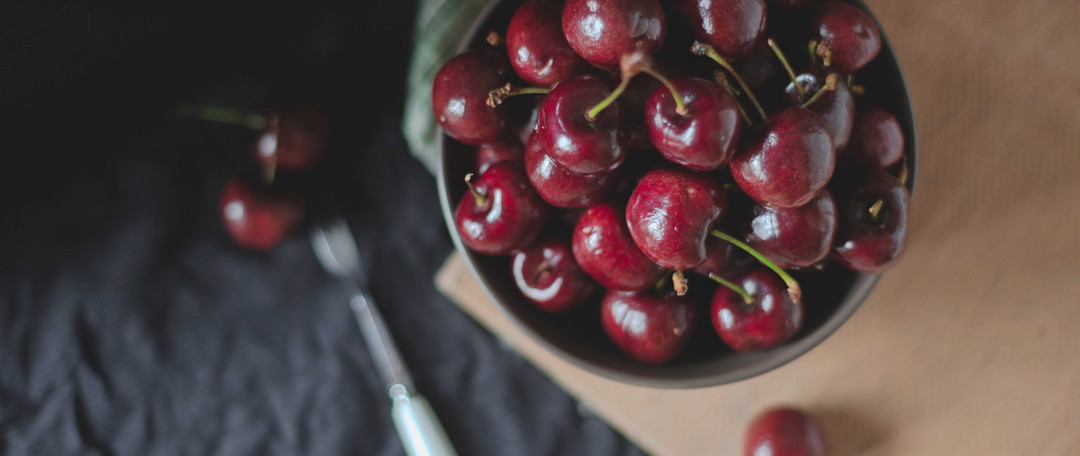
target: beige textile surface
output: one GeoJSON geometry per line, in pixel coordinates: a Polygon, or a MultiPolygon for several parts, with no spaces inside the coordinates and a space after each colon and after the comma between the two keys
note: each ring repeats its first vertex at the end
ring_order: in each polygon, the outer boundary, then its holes
{"type": "Polygon", "coordinates": [[[459,257],[452,256],[436,280],[442,290],[571,393],[648,451],[660,455],[740,454],[742,431],[750,417],[768,404],[786,403],[804,408],[820,420],[834,454],[901,455],[1080,455],[1080,30],[1080,2],[1072,0],[1009,2],[998,0],[867,0],[894,44],[912,92],[919,139],[919,167],[906,257],[882,281],[860,310],[830,338],[796,361],[759,377],[731,385],[695,390],[657,390],[623,385],[583,372],[541,350],[499,312],[469,275],[459,257]]]}

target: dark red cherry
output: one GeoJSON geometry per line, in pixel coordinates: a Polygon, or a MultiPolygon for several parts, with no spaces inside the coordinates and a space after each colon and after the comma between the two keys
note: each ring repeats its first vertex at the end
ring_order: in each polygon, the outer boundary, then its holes
{"type": "Polygon", "coordinates": [[[705,276],[712,274],[731,280],[745,273],[752,265],[756,264],[753,258],[743,250],[729,242],[714,237],[707,240],[707,256],[705,261],[693,269],[695,273],[705,276]]]}
{"type": "Polygon", "coordinates": [[[566,170],[557,163],[546,153],[538,134],[534,133],[529,139],[525,156],[525,169],[530,182],[539,195],[552,206],[563,208],[584,208],[602,201],[612,192],[621,177],[621,173],[617,170],[611,172],[587,175],[575,173],[566,170]]]}
{"type": "Polygon", "coordinates": [[[521,164],[508,161],[502,161],[489,166],[486,171],[470,184],[471,188],[460,200],[455,210],[455,225],[465,245],[481,253],[492,255],[502,255],[529,245],[539,236],[549,212],[548,206],[536,193],[530,185],[521,164]]]}
{"type": "Polygon", "coordinates": [[[627,207],[626,220],[631,236],[644,254],[661,266],[676,270],[689,270],[702,263],[707,256],[706,242],[715,223],[727,209],[728,199],[721,185],[709,175],[679,167],[669,167],[651,171],[642,178],[631,195],[627,207]]]}
{"type": "Polygon", "coordinates": [[[871,61],[880,52],[881,38],[875,22],[857,6],[844,2],[831,0],[820,3],[815,9],[813,18],[814,28],[813,39],[828,48],[829,68],[846,75],[853,73],[871,61]]]}
{"type": "Polygon", "coordinates": [[[478,49],[464,52],[448,61],[438,72],[433,83],[432,95],[433,111],[437,121],[447,135],[465,144],[478,145],[497,141],[507,135],[508,121],[505,105],[493,108],[486,104],[490,92],[506,84],[511,72],[509,64],[505,56],[491,49],[478,49]]]}
{"type": "Polygon", "coordinates": [[[477,148],[475,166],[478,172],[482,174],[491,164],[501,161],[507,160],[521,163],[524,156],[524,146],[515,139],[508,139],[502,141],[482,144],[477,148]]]}
{"type": "Polygon", "coordinates": [[[889,112],[879,107],[871,105],[860,105],[856,112],[850,143],[848,148],[850,155],[856,156],[870,163],[875,163],[883,168],[891,167],[901,160],[904,149],[904,136],[896,117],[889,112]]]}
{"type": "Polygon", "coordinates": [[[511,64],[518,75],[526,82],[533,85],[549,87],[573,74],[583,71],[587,66],[584,60],[571,48],[562,31],[561,6],[553,0],[531,0],[520,6],[511,19],[506,36],[506,45],[511,64]]]}
{"type": "MultiPolygon", "coordinates": [[[[838,154],[847,147],[852,130],[855,114],[855,107],[854,98],[846,82],[841,78],[837,78],[835,89],[824,92],[818,99],[813,101],[807,108],[819,115],[829,130],[838,154]]],[[[803,88],[807,98],[820,90],[825,84],[827,72],[821,69],[816,69],[797,75],[796,79],[803,88]]],[[[807,100],[801,97],[793,82],[789,83],[785,89],[783,100],[792,105],[800,105],[807,100]]]]}
{"type": "Polygon", "coordinates": [[[253,145],[252,152],[257,163],[264,169],[274,169],[297,172],[313,168],[324,154],[328,143],[329,131],[329,124],[326,118],[317,108],[309,104],[299,104],[293,106],[271,109],[266,114],[267,124],[253,145]]]}
{"type": "Polygon", "coordinates": [[[564,6],[562,16],[562,30],[571,47],[587,62],[602,69],[613,70],[618,69],[623,55],[636,51],[641,51],[650,56],[662,45],[666,32],[666,22],[663,9],[657,0],[567,0],[564,6]]]}
{"type": "Polygon", "coordinates": [[[776,347],[791,339],[803,325],[804,311],[801,302],[794,302],[788,293],[786,284],[775,274],[766,268],[757,267],[733,282],[750,295],[751,301],[747,302],[740,294],[724,286],[718,288],[713,297],[711,307],[711,316],[714,327],[722,340],[737,351],[748,351],[776,347]]]}
{"type": "Polygon", "coordinates": [[[807,204],[795,208],[777,209],[756,205],[752,208],[745,242],[756,249],[782,268],[807,267],[825,258],[830,252],[837,225],[837,206],[828,190],[823,190],[807,204]]]}
{"type": "Polygon", "coordinates": [[[511,272],[518,289],[525,298],[547,312],[554,313],[564,312],[582,304],[592,295],[596,288],[595,282],[576,264],[568,239],[550,238],[541,241],[527,248],[515,252],[511,258],[511,272]]]}
{"type": "Polygon", "coordinates": [[[628,148],[627,139],[618,102],[604,108],[594,120],[586,119],[586,112],[604,100],[610,93],[607,82],[603,79],[592,75],[578,75],[557,84],[543,100],[537,129],[549,156],[569,171],[582,174],[593,174],[613,171],[625,160],[628,148]]]}
{"type": "Polygon", "coordinates": [[[741,189],[757,203],[777,208],[788,208],[800,206],[810,201],[826,184],[832,175],[835,164],[834,146],[828,128],[816,113],[800,107],[790,107],[774,114],[761,126],[751,131],[743,149],[730,160],[730,169],[733,177],[741,189]]]}
{"type": "Polygon", "coordinates": [[[294,192],[275,193],[259,188],[246,179],[234,178],[227,182],[222,192],[218,208],[225,230],[238,245],[253,250],[270,250],[286,237],[303,221],[305,213],[305,202],[294,192]]]}
{"type": "Polygon", "coordinates": [[[826,456],[825,443],[821,429],[813,419],[801,411],[787,407],[775,407],[760,413],[753,418],[745,433],[743,456],[826,456]]]}
{"type": "Polygon", "coordinates": [[[645,110],[649,99],[656,90],[664,87],[658,79],[645,75],[631,78],[626,89],[619,97],[620,110],[625,120],[629,148],[634,149],[650,149],[654,147],[650,140],[645,118],[645,110]]]}
{"type": "Polygon", "coordinates": [[[833,188],[839,212],[838,227],[831,257],[845,267],[860,272],[879,273],[889,269],[901,256],[905,247],[909,200],[908,191],[897,179],[875,165],[852,162],[844,165],[833,188]]]}
{"type": "MultiPolygon", "coordinates": [[[[768,88],[766,85],[782,76],[786,81],[787,77],[776,56],[770,47],[761,41],[748,56],[734,66],[736,70],[755,93],[761,93],[765,90],[773,88],[771,83],[768,88]]],[[[735,80],[730,82],[734,84],[735,80]]]]}
{"type": "Polygon", "coordinates": [[[767,9],[764,0],[677,0],[675,7],[689,22],[699,40],[712,45],[721,56],[732,61],[738,61],[748,56],[763,39],[767,18],[767,9]]]}
{"type": "Polygon", "coordinates": [[[644,255],[634,242],[628,231],[623,206],[609,202],[592,206],[582,213],[574,229],[572,240],[573,253],[580,267],[604,287],[615,290],[642,291],[654,286],[665,275],[665,270],[644,255]]]}
{"type": "Polygon", "coordinates": [[[796,10],[804,8],[810,5],[815,0],[769,0],[770,5],[781,9],[788,10],[796,10]]]}
{"type": "Polygon", "coordinates": [[[701,79],[688,77],[670,80],[686,107],[686,113],[679,114],[671,91],[664,87],[657,89],[648,101],[645,116],[651,141],[665,158],[675,163],[700,171],[713,171],[732,156],[739,141],[742,123],[737,102],[731,95],[715,84],[701,79]]]}
{"type": "Polygon", "coordinates": [[[682,351],[693,332],[697,316],[696,306],[688,296],[679,297],[670,292],[659,295],[650,293],[642,294],[629,292],[609,291],[602,301],[601,320],[605,331],[609,337],[623,352],[640,361],[655,364],[667,363],[682,351]]]}

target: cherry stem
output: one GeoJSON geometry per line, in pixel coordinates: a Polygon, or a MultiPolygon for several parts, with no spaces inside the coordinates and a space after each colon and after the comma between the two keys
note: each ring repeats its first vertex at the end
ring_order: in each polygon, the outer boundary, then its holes
{"type": "Polygon", "coordinates": [[[906,156],[902,155],[901,158],[901,164],[900,169],[898,173],[898,179],[901,185],[906,185],[907,181],[909,177],[909,171],[906,156]]]}
{"type": "Polygon", "coordinates": [[[276,154],[273,162],[266,166],[262,168],[261,172],[261,176],[264,184],[268,186],[272,185],[275,179],[276,173],[276,154]]]}
{"type": "Polygon", "coordinates": [[[809,59],[811,65],[816,65],[817,61],[816,49],[818,44],[816,40],[810,40],[808,44],[809,59]]]}
{"type": "Polygon", "coordinates": [[[670,276],[665,274],[660,278],[654,286],[653,290],[657,292],[662,292],[664,288],[666,288],[670,276]]]}
{"type": "Polygon", "coordinates": [[[182,102],[178,107],[176,114],[181,117],[191,118],[220,123],[240,126],[256,130],[261,130],[267,125],[267,119],[262,115],[238,111],[233,109],[219,106],[199,105],[190,105],[182,102]]]}
{"type": "Polygon", "coordinates": [[[486,42],[491,46],[496,47],[504,44],[505,40],[499,35],[499,33],[494,30],[490,30],[486,38],[486,42]]]}
{"type": "Polygon", "coordinates": [[[546,260],[536,271],[530,280],[528,286],[534,286],[536,282],[540,277],[543,273],[551,271],[551,265],[546,260]]]}
{"type": "Polygon", "coordinates": [[[753,303],[753,298],[746,290],[734,283],[724,279],[713,273],[709,273],[708,277],[712,280],[729,289],[739,294],[743,298],[745,303],[749,305],[753,303]]]}
{"type": "Polygon", "coordinates": [[[654,70],[650,67],[647,66],[640,69],[641,71],[651,76],[660,82],[669,90],[673,97],[676,104],[676,113],[682,116],[686,115],[688,111],[684,102],[674,86],[670,81],[670,80],[654,70]]]}
{"type": "Polygon", "coordinates": [[[872,220],[877,220],[883,207],[884,203],[883,199],[879,198],[870,206],[868,210],[872,220]]]}
{"type": "Polygon", "coordinates": [[[547,94],[551,88],[537,87],[517,87],[508,82],[506,85],[490,91],[485,104],[489,107],[494,108],[500,105],[509,98],[517,95],[540,94],[547,94]]]}
{"type": "Polygon", "coordinates": [[[487,197],[476,189],[472,183],[474,175],[473,173],[467,173],[464,179],[467,186],[475,199],[476,205],[482,207],[487,205],[487,197]]]}
{"type": "Polygon", "coordinates": [[[688,281],[682,271],[676,271],[671,275],[674,290],[677,296],[684,296],[688,291],[688,281]]]}
{"type": "Polygon", "coordinates": [[[779,47],[773,39],[769,37],[767,43],[777,57],[798,92],[798,100],[805,100],[807,93],[800,83],[798,82],[797,77],[785,56],[779,47]]]}
{"type": "Polygon", "coordinates": [[[704,55],[713,60],[731,74],[750,100],[763,120],[768,119],[761,105],[751,91],[748,85],[727,61],[721,56],[716,51],[712,46],[696,41],[691,45],[691,52],[697,55],[704,55]]]}
{"type": "Polygon", "coordinates": [[[722,71],[718,70],[714,72],[714,81],[724,89],[733,98],[743,120],[747,126],[752,126],[753,123],[738,98],[739,94],[739,90],[729,83],[725,74],[722,71]]]}
{"type": "Polygon", "coordinates": [[[816,101],[826,92],[835,90],[837,82],[837,78],[836,74],[829,74],[826,78],[825,83],[822,88],[815,93],[811,98],[801,105],[804,109],[816,101]]]}
{"type": "Polygon", "coordinates": [[[814,52],[817,56],[822,58],[822,65],[827,68],[831,65],[831,61],[832,53],[831,49],[828,44],[822,43],[814,43],[814,52]]]}
{"type": "Polygon", "coordinates": [[[625,91],[633,75],[626,75],[624,74],[618,86],[613,90],[611,94],[592,108],[585,112],[585,116],[587,120],[594,121],[604,109],[614,103],[619,96],[625,91]]]}
{"type": "Polygon", "coordinates": [[[769,259],[759,252],[743,242],[729,235],[718,230],[712,230],[710,233],[714,236],[726,241],[736,246],[745,251],[755,258],[765,266],[774,271],[785,283],[788,287],[788,292],[794,302],[798,302],[801,298],[801,288],[795,279],[769,259]]]}

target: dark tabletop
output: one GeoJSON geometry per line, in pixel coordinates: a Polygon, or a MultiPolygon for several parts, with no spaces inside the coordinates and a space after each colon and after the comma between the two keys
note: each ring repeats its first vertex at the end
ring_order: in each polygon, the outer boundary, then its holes
{"type": "Polygon", "coordinates": [[[175,117],[177,102],[209,103],[258,112],[266,99],[306,99],[319,104],[331,120],[332,144],[320,169],[308,176],[283,176],[279,182],[311,196],[331,187],[358,233],[374,294],[423,390],[462,455],[635,454],[639,451],[434,290],[431,277],[452,249],[438,207],[434,180],[408,153],[398,130],[414,3],[326,1],[227,10],[217,3],[186,2],[159,6],[27,1],[0,7],[0,389],[0,455],[390,455],[403,453],[389,418],[389,403],[346,304],[348,287],[320,271],[302,228],[270,253],[252,253],[234,246],[223,232],[215,209],[221,187],[233,175],[254,173],[249,154],[253,130],[175,117]]]}

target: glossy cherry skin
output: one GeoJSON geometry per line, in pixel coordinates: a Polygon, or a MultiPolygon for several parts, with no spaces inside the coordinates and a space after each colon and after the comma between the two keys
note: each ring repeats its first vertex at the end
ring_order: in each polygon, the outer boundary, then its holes
{"type": "Polygon", "coordinates": [[[519,7],[512,17],[506,33],[506,49],[514,70],[527,84],[549,87],[573,74],[579,73],[587,68],[586,62],[571,48],[562,31],[561,6],[557,2],[550,0],[531,0],[519,7]]]}
{"type": "Polygon", "coordinates": [[[696,78],[678,78],[671,81],[686,107],[686,115],[675,112],[677,108],[672,92],[665,87],[658,88],[650,98],[646,107],[645,118],[650,139],[660,153],[670,161],[698,171],[713,171],[723,164],[733,155],[741,134],[742,123],[736,99],[714,83],[696,78]]]}
{"type": "Polygon", "coordinates": [[[697,310],[692,300],[687,296],[680,297],[671,292],[660,295],[615,291],[609,291],[603,299],[601,309],[601,320],[603,328],[609,337],[623,352],[640,361],[653,364],[661,364],[669,361],[681,352],[691,337],[697,318],[697,310]]]}
{"type": "Polygon", "coordinates": [[[706,242],[715,223],[728,207],[727,195],[720,184],[708,175],[679,167],[670,167],[654,170],[645,175],[635,188],[628,201],[626,213],[626,220],[631,236],[644,254],[661,266],[676,270],[690,270],[705,261],[708,253],[706,242]]]}
{"type": "Polygon", "coordinates": [[[491,164],[506,160],[513,161],[521,163],[524,156],[524,146],[515,139],[510,139],[491,143],[486,143],[479,146],[476,151],[475,166],[478,173],[483,173],[491,164]]]}
{"type": "Polygon", "coordinates": [[[872,273],[881,273],[893,266],[902,255],[905,245],[910,196],[907,190],[896,178],[874,165],[853,162],[846,164],[837,177],[837,183],[833,186],[839,213],[838,228],[831,257],[843,266],[856,271],[872,273]],[[870,212],[870,208],[879,199],[884,202],[876,218],[870,212]]]}
{"type": "Polygon", "coordinates": [[[663,9],[658,0],[567,0],[563,8],[562,17],[562,30],[571,47],[587,62],[597,67],[608,70],[618,70],[623,55],[638,51],[651,55],[662,45],[666,32],[666,21],[663,9]]]}
{"type": "Polygon", "coordinates": [[[550,208],[530,186],[521,164],[508,161],[502,161],[489,166],[487,170],[473,181],[473,186],[483,197],[483,203],[478,202],[471,191],[464,193],[455,210],[455,225],[464,244],[478,252],[490,255],[502,255],[529,245],[539,236],[547,217],[550,208]]]}
{"type": "Polygon", "coordinates": [[[627,228],[623,206],[608,202],[590,207],[582,213],[574,228],[572,239],[573,253],[580,267],[604,287],[615,290],[642,291],[653,287],[664,275],[666,271],[643,254],[634,242],[627,228]]]}
{"type": "Polygon", "coordinates": [[[689,22],[699,40],[712,45],[721,56],[732,61],[738,61],[748,56],[763,39],[767,20],[767,11],[765,0],[677,0],[674,6],[689,22]]]}
{"type": "Polygon", "coordinates": [[[813,419],[801,411],[787,407],[775,407],[760,413],[753,418],[745,434],[743,456],[825,456],[825,440],[820,428],[813,419]]]}
{"type": "Polygon", "coordinates": [[[782,268],[798,268],[810,266],[825,258],[830,252],[837,225],[837,206],[828,190],[823,190],[807,204],[795,208],[777,209],[756,205],[752,208],[746,238],[746,242],[782,268]]]}
{"type": "Polygon", "coordinates": [[[881,38],[875,22],[864,12],[856,6],[845,2],[831,0],[820,3],[815,9],[813,18],[814,30],[813,39],[828,46],[831,51],[831,68],[845,75],[853,73],[867,64],[880,52],[881,38]]]}
{"type": "Polygon", "coordinates": [[[757,203],[776,208],[788,208],[800,206],[808,202],[828,183],[835,166],[835,153],[831,136],[826,125],[816,113],[800,107],[790,107],[774,114],[761,126],[751,131],[743,149],[730,160],[730,169],[733,177],[741,189],[757,203]]]}
{"type": "Polygon", "coordinates": [[[627,138],[619,104],[614,103],[602,110],[594,120],[587,120],[586,112],[611,94],[605,79],[590,75],[578,75],[559,83],[547,95],[542,102],[537,129],[541,136],[545,149],[554,160],[569,171],[584,174],[592,174],[613,171],[625,160],[628,149],[627,138]]]}
{"type": "Polygon", "coordinates": [[[722,340],[737,351],[749,351],[776,347],[791,339],[802,327],[804,316],[804,310],[801,302],[794,302],[787,291],[787,286],[775,273],[763,267],[757,267],[733,282],[752,295],[753,301],[747,304],[741,295],[723,286],[719,287],[714,294],[711,305],[711,317],[715,329],[722,340]]]}
{"type": "Polygon", "coordinates": [[[663,86],[657,79],[648,75],[640,75],[633,78],[625,90],[617,100],[620,105],[620,110],[625,120],[628,144],[631,149],[654,149],[647,130],[645,110],[649,99],[655,91],[663,86]]]}
{"type": "MultiPolygon", "coordinates": [[[[851,135],[855,114],[855,105],[854,98],[847,84],[843,78],[838,78],[835,90],[825,92],[815,101],[806,108],[818,114],[826,125],[833,139],[834,145],[838,154],[846,148],[851,135]]],[[[797,75],[797,79],[806,92],[808,97],[819,91],[824,84],[827,73],[819,68],[797,75]]],[[[800,101],[794,83],[789,83],[785,89],[783,99],[791,105],[801,105],[805,100],[800,101]]]]}
{"type": "Polygon", "coordinates": [[[810,5],[815,0],[769,0],[770,5],[781,9],[788,10],[796,10],[804,8],[810,5]]]}
{"type": "Polygon", "coordinates": [[[551,238],[542,240],[527,248],[515,252],[511,257],[511,272],[518,289],[525,298],[543,310],[550,313],[559,313],[567,311],[582,304],[590,298],[596,289],[596,283],[576,264],[568,239],[551,238]]]}
{"type": "Polygon", "coordinates": [[[263,251],[273,248],[292,232],[304,220],[305,210],[305,203],[295,192],[273,193],[259,188],[246,179],[234,178],[224,186],[219,202],[219,213],[227,233],[237,244],[247,249],[263,251]]]}
{"type": "Polygon", "coordinates": [[[329,136],[329,122],[319,110],[310,104],[299,104],[289,107],[270,109],[266,114],[267,124],[253,144],[252,151],[256,161],[262,168],[298,172],[313,168],[325,153],[329,136]]]}
{"type": "Polygon", "coordinates": [[[464,52],[448,61],[438,72],[433,83],[432,96],[433,113],[438,123],[447,135],[465,144],[478,145],[503,139],[508,129],[508,118],[505,105],[494,108],[485,105],[490,91],[506,84],[509,80],[511,69],[505,56],[491,49],[478,49],[464,52]]]}
{"type": "Polygon", "coordinates": [[[533,187],[544,200],[553,206],[563,208],[584,208],[603,201],[613,190],[621,177],[619,170],[591,175],[574,173],[566,170],[553,160],[546,152],[538,134],[533,133],[527,144],[524,163],[527,176],[533,187]]]}
{"type": "Polygon", "coordinates": [[[857,108],[851,138],[848,149],[850,154],[859,157],[867,162],[874,163],[883,168],[891,167],[900,161],[903,155],[904,147],[904,137],[903,132],[895,116],[889,112],[879,107],[871,105],[862,105],[857,108]]]}

